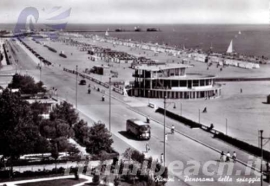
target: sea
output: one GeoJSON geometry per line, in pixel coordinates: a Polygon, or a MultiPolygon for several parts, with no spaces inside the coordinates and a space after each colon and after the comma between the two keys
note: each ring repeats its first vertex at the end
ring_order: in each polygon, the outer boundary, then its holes
{"type": "MultiPolygon", "coordinates": [[[[108,30],[110,36],[123,39],[129,39],[142,42],[146,42],[156,44],[156,43],[171,46],[183,48],[198,48],[208,52],[211,46],[213,52],[222,53],[226,52],[231,40],[233,40],[233,46],[234,52],[250,56],[264,56],[270,58],[270,25],[221,25],[217,24],[213,25],[197,24],[164,24],[160,25],[156,24],[123,24],[125,25],[117,24],[67,24],[65,30],[70,31],[83,31],[102,36],[105,36],[105,32],[108,30]],[[135,27],[145,30],[148,28],[157,28],[161,30],[160,32],[113,32],[117,29],[134,30],[135,27]]],[[[13,25],[0,25],[0,30],[7,29],[12,29],[13,25]]],[[[42,27],[42,24],[41,24],[36,27],[42,27]]]]}

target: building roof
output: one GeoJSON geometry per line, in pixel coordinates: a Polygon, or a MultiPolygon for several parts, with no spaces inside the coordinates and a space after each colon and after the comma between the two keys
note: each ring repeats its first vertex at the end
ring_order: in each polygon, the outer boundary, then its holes
{"type": "Polygon", "coordinates": [[[135,69],[141,70],[154,71],[165,70],[169,69],[186,68],[192,67],[192,66],[184,64],[176,64],[173,63],[169,64],[155,65],[151,65],[145,66],[147,65],[136,66],[135,69]]]}
{"type": "Polygon", "coordinates": [[[189,73],[183,76],[178,76],[162,77],[158,77],[158,79],[171,80],[196,80],[211,79],[216,78],[216,76],[214,75],[207,75],[201,74],[189,73]]]}
{"type": "Polygon", "coordinates": [[[149,124],[138,119],[128,119],[133,122],[139,126],[147,125],[149,124]]]}
{"type": "Polygon", "coordinates": [[[96,65],[92,68],[109,68],[109,66],[105,65],[96,65]]]}

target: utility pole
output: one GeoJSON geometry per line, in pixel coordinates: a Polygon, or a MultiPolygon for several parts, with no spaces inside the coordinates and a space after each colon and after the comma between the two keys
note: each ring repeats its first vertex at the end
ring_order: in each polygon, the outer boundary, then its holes
{"type": "Polygon", "coordinates": [[[182,117],[182,103],[180,103],[181,105],[180,104],[181,109],[181,113],[180,113],[182,117]]]}
{"type": "Polygon", "coordinates": [[[41,81],[41,73],[42,69],[41,64],[40,62],[40,68],[39,66],[40,70],[40,83],[41,81]]]}
{"type": "Polygon", "coordinates": [[[166,135],[165,137],[166,133],[166,101],[167,97],[165,95],[164,100],[164,150],[163,148],[164,154],[164,168],[166,164],[165,165],[166,157],[166,135]]]}
{"type": "Polygon", "coordinates": [[[260,177],[261,181],[260,179],[261,185],[262,186],[263,184],[263,179],[262,181],[263,177],[263,164],[262,166],[263,162],[263,130],[259,130],[259,140],[261,151],[261,167],[260,165],[261,179],[260,177]]]}
{"type": "Polygon", "coordinates": [[[226,119],[226,136],[227,134],[227,117],[226,119]]]}
{"type": "Polygon", "coordinates": [[[148,90],[148,106],[150,102],[149,98],[150,100],[150,90],[148,90]]]}
{"type": "MultiPolygon", "coordinates": [[[[260,168],[261,176],[261,181],[260,179],[261,186],[263,186],[263,146],[267,144],[270,140],[270,138],[267,138],[263,137],[263,130],[259,130],[259,145],[261,149],[261,164],[260,168]],[[263,144],[264,140],[266,140],[265,144],[264,142],[263,144]]],[[[266,163],[268,163],[267,161],[266,163]]]]}
{"type": "Polygon", "coordinates": [[[76,65],[76,110],[77,108],[77,89],[78,79],[77,81],[78,77],[78,65],[76,65]]]}
{"type": "Polygon", "coordinates": [[[198,119],[200,125],[200,108],[198,111],[198,119]]]}
{"type": "Polygon", "coordinates": [[[109,79],[109,130],[111,134],[111,76],[109,79]]]}

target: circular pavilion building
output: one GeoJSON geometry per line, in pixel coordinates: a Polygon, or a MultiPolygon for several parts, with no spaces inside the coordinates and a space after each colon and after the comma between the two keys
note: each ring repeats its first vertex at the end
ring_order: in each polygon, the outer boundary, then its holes
{"type": "Polygon", "coordinates": [[[135,79],[134,83],[127,92],[129,96],[145,97],[154,98],[163,98],[166,96],[170,99],[195,99],[204,98],[219,97],[221,94],[221,85],[215,83],[215,75],[190,74],[186,74],[186,69],[193,66],[182,64],[163,64],[161,65],[147,65],[137,66],[133,75],[135,79]]]}

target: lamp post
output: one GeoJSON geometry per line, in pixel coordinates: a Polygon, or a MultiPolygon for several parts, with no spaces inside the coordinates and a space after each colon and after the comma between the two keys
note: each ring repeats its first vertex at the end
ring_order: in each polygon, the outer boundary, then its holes
{"type": "MultiPolygon", "coordinates": [[[[259,130],[259,140],[261,151],[261,167],[260,165],[261,178],[260,180],[261,186],[263,186],[263,146],[267,144],[270,140],[270,138],[267,138],[263,137],[263,130],[259,130]],[[266,140],[265,144],[264,142],[263,144],[264,140],[266,140]]],[[[268,163],[267,161],[266,163],[268,163]]]]}
{"type": "Polygon", "coordinates": [[[180,114],[182,117],[182,103],[180,103],[180,114]]]}
{"type": "Polygon", "coordinates": [[[41,81],[41,73],[42,69],[41,64],[40,62],[40,68],[39,66],[40,70],[40,83],[41,81]]]}
{"type": "Polygon", "coordinates": [[[109,130],[111,134],[111,76],[109,79],[109,130]]]}
{"type": "Polygon", "coordinates": [[[163,151],[164,159],[163,163],[164,161],[164,167],[166,164],[165,165],[166,158],[166,114],[167,104],[169,103],[170,104],[175,102],[167,102],[167,96],[165,96],[164,99],[164,146],[162,147],[164,147],[163,151]]]}
{"type": "Polygon", "coordinates": [[[77,81],[78,75],[78,65],[76,65],[76,110],[77,108],[77,89],[78,79],[77,81]]]}
{"type": "Polygon", "coordinates": [[[227,117],[226,119],[226,136],[227,134],[227,117]]]}
{"type": "Polygon", "coordinates": [[[200,124],[200,108],[198,111],[198,121],[200,124]]]}
{"type": "Polygon", "coordinates": [[[164,150],[163,154],[164,152],[164,162],[163,160],[164,164],[164,168],[166,164],[165,165],[166,155],[166,135],[165,137],[166,133],[166,101],[167,97],[165,95],[164,100],[164,147],[163,152],[164,150]]]}
{"type": "Polygon", "coordinates": [[[149,98],[150,100],[150,90],[148,90],[148,106],[150,102],[149,98]]]}

